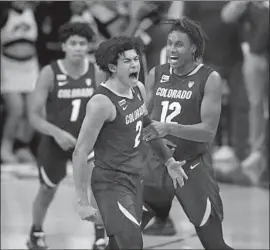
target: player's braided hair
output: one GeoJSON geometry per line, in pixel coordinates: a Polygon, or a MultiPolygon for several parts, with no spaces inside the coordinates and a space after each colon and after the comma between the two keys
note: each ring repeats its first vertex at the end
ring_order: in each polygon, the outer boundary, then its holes
{"type": "Polygon", "coordinates": [[[201,58],[203,56],[205,45],[205,41],[207,40],[207,36],[203,30],[199,22],[194,21],[184,16],[183,18],[175,20],[171,20],[173,24],[171,29],[169,33],[173,32],[174,31],[179,31],[187,34],[193,44],[194,43],[196,46],[196,50],[194,54],[194,58],[197,59],[201,58]]]}
{"type": "Polygon", "coordinates": [[[108,68],[109,64],[117,65],[117,61],[120,54],[121,55],[125,51],[134,49],[140,57],[141,55],[143,46],[140,40],[136,38],[121,36],[117,36],[119,37],[113,37],[101,43],[98,47],[96,51],[95,56],[96,63],[100,68],[103,71],[107,73],[111,74],[111,72],[108,68]]]}
{"type": "Polygon", "coordinates": [[[95,35],[94,31],[90,28],[89,24],[85,23],[77,22],[70,22],[61,26],[59,30],[59,41],[63,43],[67,41],[70,36],[74,36],[75,35],[86,38],[88,42],[91,42],[93,39],[95,35]]]}

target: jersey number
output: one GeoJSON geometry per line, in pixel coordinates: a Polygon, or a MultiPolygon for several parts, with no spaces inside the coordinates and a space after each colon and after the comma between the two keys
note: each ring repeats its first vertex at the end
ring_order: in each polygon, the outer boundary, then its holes
{"type": "Polygon", "coordinates": [[[76,99],[72,101],[72,108],[70,120],[71,122],[75,122],[78,118],[78,116],[80,111],[81,99],[76,99]]]}
{"type": "Polygon", "coordinates": [[[169,101],[163,101],[161,102],[162,108],[161,117],[160,121],[166,123],[178,123],[171,120],[176,117],[176,116],[180,114],[182,106],[181,107],[180,103],[176,102],[169,103],[169,101]],[[174,112],[172,112],[168,115],[167,116],[168,110],[172,110],[174,112]]]}
{"type": "Polygon", "coordinates": [[[137,134],[135,138],[134,148],[138,147],[138,146],[140,143],[140,139],[142,128],[142,121],[138,121],[136,125],[136,130],[137,134]]]}

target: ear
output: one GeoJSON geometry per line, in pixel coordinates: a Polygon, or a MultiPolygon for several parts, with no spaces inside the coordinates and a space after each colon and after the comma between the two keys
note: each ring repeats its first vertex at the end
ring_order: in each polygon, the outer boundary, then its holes
{"type": "Polygon", "coordinates": [[[110,64],[109,63],[108,68],[112,73],[115,73],[116,71],[116,66],[112,64],[110,64]]]}
{"type": "Polygon", "coordinates": [[[194,44],[192,44],[191,49],[193,55],[194,55],[197,49],[196,45],[194,44]]]}
{"type": "Polygon", "coordinates": [[[66,52],[66,44],[65,43],[61,43],[61,47],[63,52],[66,52]]]}

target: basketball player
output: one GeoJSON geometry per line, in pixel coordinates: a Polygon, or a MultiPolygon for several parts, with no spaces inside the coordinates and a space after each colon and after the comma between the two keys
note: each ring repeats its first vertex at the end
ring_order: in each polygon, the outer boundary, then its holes
{"type": "Polygon", "coordinates": [[[42,227],[49,206],[54,196],[59,184],[66,174],[66,163],[71,157],[86,109],[86,104],[92,95],[97,84],[103,80],[101,73],[94,64],[90,63],[87,59],[87,55],[90,43],[94,34],[87,24],[81,23],[66,24],[60,28],[60,39],[65,56],[64,58],[51,63],[43,68],[38,79],[36,88],[31,97],[29,104],[29,116],[32,126],[43,135],[43,137],[39,146],[37,161],[39,167],[40,185],[37,195],[33,204],[33,220],[29,238],[27,245],[29,249],[47,249],[44,234],[42,227]]]}
{"type": "Polygon", "coordinates": [[[151,199],[147,194],[159,196],[160,190],[167,192],[167,197],[160,195],[162,201],[169,196],[173,198],[175,194],[190,221],[194,226],[204,249],[231,249],[224,241],[222,229],[223,208],[218,185],[213,172],[210,151],[210,144],[215,136],[219,120],[221,108],[221,79],[219,74],[198,61],[203,55],[205,40],[204,32],[198,24],[186,17],[174,22],[167,38],[167,51],[169,63],[157,66],[150,71],[147,84],[147,105],[152,111],[152,120],[151,127],[145,128],[144,135],[145,140],[151,140],[157,136],[156,131],[152,130],[153,126],[158,132],[158,137],[166,138],[172,145],[176,145],[174,155],[176,160],[186,159],[186,163],[183,167],[187,174],[188,179],[182,188],[174,188],[168,180],[169,176],[153,154],[148,154],[149,169],[154,168],[156,179],[156,190],[145,192],[144,200],[151,208],[151,202],[146,202],[151,199]]]}
{"type": "MultiPolygon", "coordinates": [[[[91,206],[89,200],[89,166],[87,162],[87,156],[94,147],[95,157],[95,166],[92,173],[91,182],[92,190],[98,206],[109,240],[109,249],[142,249],[143,245],[141,230],[142,200],[142,172],[144,165],[139,151],[142,137],[142,129],[152,122],[147,116],[144,103],[145,91],[143,84],[138,79],[140,68],[139,58],[141,51],[137,40],[125,37],[114,37],[100,44],[95,55],[97,64],[102,70],[110,75],[109,79],[98,87],[87,105],[86,115],[82,125],[73,156],[74,182],[79,202],[81,219],[94,221],[96,217],[96,212],[91,206]]],[[[184,184],[185,174],[181,166],[185,162],[177,162],[171,157],[171,153],[160,138],[152,139],[150,144],[167,168],[172,182],[175,186],[184,184]]]]}

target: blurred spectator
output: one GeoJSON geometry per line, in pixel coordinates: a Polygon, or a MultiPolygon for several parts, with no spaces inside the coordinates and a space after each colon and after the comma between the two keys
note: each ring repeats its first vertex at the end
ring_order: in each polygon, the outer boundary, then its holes
{"type": "Polygon", "coordinates": [[[39,31],[38,48],[40,63],[42,67],[52,61],[63,57],[64,55],[61,49],[61,46],[58,40],[58,31],[60,26],[67,22],[83,22],[88,23],[96,34],[96,36],[91,46],[91,50],[89,53],[89,59],[93,61],[93,53],[97,47],[100,42],[104,37],[100,34],[96,20],[91,10],[93,5],[95,5],[95,1],[63,1],[59,2],[54,1],[41,2],[40,3],[36,10],[36,16],[38,24],[39,31]],[[61,9],[61,15],[59,15],[59,9],[61,9]]]}
{"type": "Polygon", "coordinates": [[[23,143],[27,144],[32,138],[33,134],[33,130],[30,126],[27,119],[25,109],[25,104],[29,93],[33,91],[38,75],[39,69],[35,45],[37,38],[37,26],[33,11],[33,3],[25,1],[13,1],[6,4],[5,8],[1,10],[3,15],[1,15],[1,92],[4,103],[5,112],[6,114],[1,145],[1,160],[5,163],[24,161],[34,161],[34,158],[30,151],[27,147],[17,152],[17,156],[14,152],[14,143],[17,137],[23,143]]]}
{"type": "Polygon", "coordinates": [[[71,14],[70,5],[70,1],[41,1],[37,7],[35,13],[36,18],[38,26],[38,34],[37,49],[39,58],[40,66],[42,67],[48,64],[52,61],[63,57],[64,55],[61,49],[61,45],[58,41],[58,31],[61,25],[62,25],[70,20],[71,14]],[[58,11],[61,10],[61,13],[58,11]]]}
{"type": "MultiPolygon", "coordinates": [[[[95,38],[94,36],[93,39],[89,53],[94,57],[93,53],[95,51],[102,39],[98,30],[96,22],[91,12],[91,5],[85,1],[70,1],[70,5],[71,15],[70,22],[82,22],[87,23],[91,27],[95,34],[95,38]]],[[[90,58],[93,60],[95,59],[90,58]]]]}
{"type": "Polygon", "coordinates": [[[241,25],[242,43],[242,49],[244,57],[243,72],[250,107],[249,108],[249,137],[250,153],[246,159],[242,162],[242,166],[243,170],[254,184],[258,184],[262,171],[264,171],[266,167],[266,121],[268,116],[267,112],[268,102],[269,80],[269,1],[263,1],[253,2],[245,1],[229,2],[224,8],[222,12],[223,20],[229,23],[237,22],[241,25]]]}

